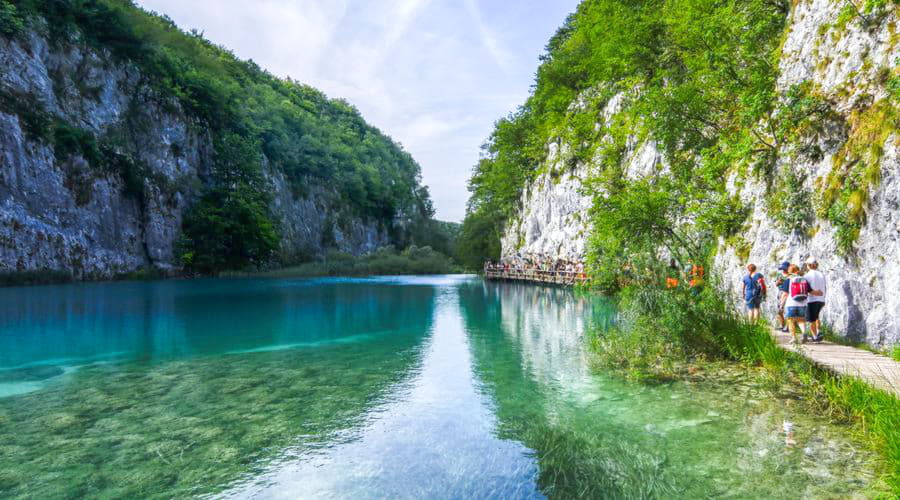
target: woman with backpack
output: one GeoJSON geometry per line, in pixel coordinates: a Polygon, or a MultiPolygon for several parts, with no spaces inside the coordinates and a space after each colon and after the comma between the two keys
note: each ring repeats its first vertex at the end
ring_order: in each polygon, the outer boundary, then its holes
{"type": "Polygon", "coordinates": [[[743,293],[748,314],[748,319],[752,322],[759,321],[761,303],[766,296],[767,291],[764,278],[762,274],[757,272],[757,267],[752,263],[747,265],[748,274],[743,277],[743,293]]]}
{"type": "Polygon", "coordinates": [[[807,341],[806,324],[807,302],[810,291],[810,286],[806,278],[800,275],[800,268],[795,264],[791,264],[788,270],[789,276],[788,294],[785,304],[785,316],[795,346],[807,341]],[[798,327],[802,333],[802,339],[798,339],[797,332],[798,327]]]}

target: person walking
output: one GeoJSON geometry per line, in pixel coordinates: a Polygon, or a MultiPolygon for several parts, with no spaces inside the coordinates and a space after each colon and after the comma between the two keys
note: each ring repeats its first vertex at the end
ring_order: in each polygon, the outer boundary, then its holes
{"type": "Polygon", "coordinates": [[[815,257],[810,256],[805,262],[809,270],[805,275],[805,277],[809,283],[810,291],[807,305],[806,318],[805,318],[808,325],[814,342],[821,342],[824,337],[821,328],[820,313],[825,304],[825,297],[827,290],[827,283],[824,274],[818,270],[818,263],[815,257]]]}
{"type": "Polygon", "coordinates": [[[806,322],[807,302],[809,294],[809,282],[800,273],[800,269],[796,264],[791,264],[788,269],[789,279],[788,296],[785,303],[785,316],[794,344],[798,345],[806,342],[807,338],[806,329],[806,322]],[[802,334],[802,338],[798,339],[797,332],[799,329],[802,334]]]}
{"type": "Polygon", "coordinates": [[[785,305],[789,292],[790,277],[788,271],[790,263],[786,261],[781,263],[777,270],[781,273],[776,282],[778,290],[777,316],[779,327],[779,331],[784,332],[788,332],[787,324],[785,318],[785,305]]]}
{"type": "Polygon", "coordinates": [[[766,295],[766,287],[764,278],[762,274],[757,272],[757,266],[751,263],[747,265],[748,274],[743,277],[743,293],[748,316],[748,319],[752,322],[758,321],[762,301],[766,295]]]}

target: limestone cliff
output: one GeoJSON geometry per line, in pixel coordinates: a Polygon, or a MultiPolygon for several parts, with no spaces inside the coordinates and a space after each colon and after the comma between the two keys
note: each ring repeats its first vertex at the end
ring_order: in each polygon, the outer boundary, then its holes
{"type": "MultiPolygon", "coordinates": [[[[79,279],[96,279],[147,268],[170,271],[177,268],[175,246],[181,232],[182,217],[209,176],[214,154],[212,137],[202,122],[186,112],[179,100],[156,91],[138,67],[116,58],[101,48],[91,48],[83,44],[51,42],[46,30],[32,29],[15,38],[0,37],[0,203],[0,272],[48,269],[70,271],[79,279]],[[28,118],[36,105],[49,116],[104,137],[115,137],[125,153],[142,165],[140,190],[129,189],[129,180],[120,172],[98,170],[80,155],[58,158],[52,145],[37,134],[28,118]]],[[[326,244],[353,254],[366,253],[389,243],[390,221],[362,220],[342,203],[333,188],[312,179],[302,195],[293,193],[283,172],[269,167],[266,173],[273,200],[271,207],[282,234],[281,251],[285,259],[322,254],[326,244]]]]}
{"type": "MultiPolygon", "coordinates": [[[[782,259],[797,262],[812,254],[818,258],[830,282],[824,320],[841,335],[879,347],[900,344],[900,204],[900,132],[891,129],[875,133],[865,129],[865,114],[878,110],[878,104],[887,98],[886,77],[895,73],[900,55],[897,32],[898,16],[896,8],[875,22],[840,22],[841,14],[849,5],[832,0],[794,1],[780,55],[778,89],[781,93],[805,81],[832,107],[836,120],[816,140],[822,153],[817,159],[790,154],[796,144],[781,144],[780,167],[798,174],[803,191],[821,193],[831,179],[847,175],[847,149],[855,141],[877,153],[877,178],[860,204],[864,219],[850,252],[841,250],[842,229],[820,212],[813,213],[803,229],[785,230],[773,214],[771,190],[761,178],[735,176],[722,180],[753,209],[740,238],[720,242],[715,261],[715,269],[734,293],[740,291],[740,278],[745,262],[754,262],[770,275],[782,259]]],[[[508,223],[503,240],[503,255],[532,254],[568,259],[584,257],[591,199],[581,189],[598,159],[565,168],[568,144],[551,144],[543,173],[523,191],[520,214],[508,223]]],[[[665,175],[665,164],[651,142],[630,144],[625,161],[627,175],[665,175]]],[[[610,115],[617,104],[613,98],[604,113],[610,115]]],[[[775,302],[771,298],[766,306],[771,314],[775,302]]]]}

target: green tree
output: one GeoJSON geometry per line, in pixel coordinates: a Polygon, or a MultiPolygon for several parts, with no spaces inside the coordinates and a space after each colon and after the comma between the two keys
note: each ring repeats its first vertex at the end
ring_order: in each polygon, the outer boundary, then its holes
{"type": "Polygon", "coordinates": [[[183,224],[183,237],[180,243],[181,258],[186,268],[205,274],[217,274],[224,270],[244,269],[249,266],[258,267],[271,259],[279,244],[279,236],[268,209],[270,201],[262,175],[258,146],[255,142],[234,134],[227,134],[216,142],[216,159],[212,183],[208,191],[192,208],[186,215],[183,224]]]}
{"type": "Polygon", "coordinates": [[[12,36],[24,31],[24,22],[15,6],[6,0],[0,0],[0,34],[7,36],[12,36]]]}

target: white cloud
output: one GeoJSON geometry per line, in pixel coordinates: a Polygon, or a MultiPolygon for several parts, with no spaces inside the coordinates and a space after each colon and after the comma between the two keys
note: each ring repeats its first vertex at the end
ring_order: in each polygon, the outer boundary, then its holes
{"type": "Polygon", "coordinates": [[[137,0],[142,6],[168,14],[184,29],[198,28],[211,40],[232,49],[238,57],[249,58],[275,74],[313,85],[333,97],[343,97],[360,109],[365,119],[404,145],[422,166],[424,182],[430,187],[440,219],[461,220],[467,199],[466,180],[494,121],[515,108],[526,97],[541,49],[578,0],[522,0],[479,4],[474,0],[259,0],[137,0]]]}
{"type": "Polygon", "coordinates": [[[498,66],[505,72],[509,73],[512,63],[512,57],[510,53],[504,49],[498,38],[493,32],[485,23],[483,19],[478,5],[475,0],[465,0],[465,5],[468,12],[472,18],[485,46],[498,66]]]}

